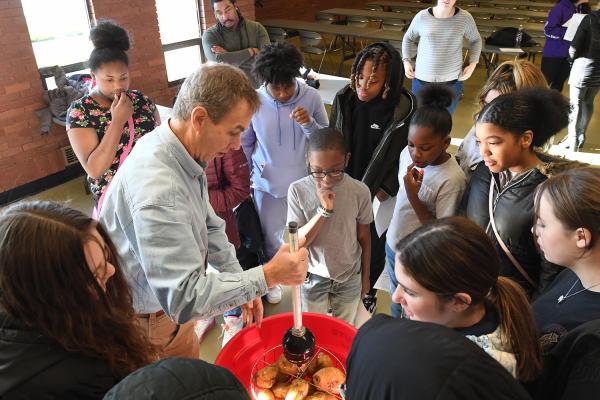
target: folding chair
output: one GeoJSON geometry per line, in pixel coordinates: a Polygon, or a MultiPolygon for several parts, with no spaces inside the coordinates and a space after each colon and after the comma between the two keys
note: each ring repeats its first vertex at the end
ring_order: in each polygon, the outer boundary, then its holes
{"type": "Polygon", "coordinates": [[[287,38],[287,34],[285,30],[281,28],[271,27],[267,27],[267,32],[268,32],[271,43],[284,43],[287,38]]]}
{"type": "Polygon", "coordinates": [[[323,38],[319,33],[311,31],[307,31],[299,30],[300,44],[300,50],[304,53],[321,56],[319,66],[316,70],[317,73],[319,73],[321,69],[323,62],[328,50],[323,38]]]}
{"type": "Polygon", "coordinates": [[[333,24],[335,21],[335,17],[331,15],[327,15],[319,13],[318,12],[315,16],[315,21],[318,23],[329,24],[333,24]]]}
{"type": "Polygon", "coordinates": [[[382,24],[382,29],[385,30],[403,32],[405,29],[406,24],[404,21],[396,20],[384,20],[382,24]]]}

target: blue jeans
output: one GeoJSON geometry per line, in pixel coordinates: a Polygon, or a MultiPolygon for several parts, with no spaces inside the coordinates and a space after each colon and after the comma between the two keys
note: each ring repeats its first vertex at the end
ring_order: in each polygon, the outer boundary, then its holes
{"type": "MultiPolygon", "coordinates": [[[[398,284],[395,273],[395,253],[386,243],[385,247],[386,259],[386,268],[390,278],[390,296],[394,293],[398,284]]],[[[403,313],[402,307],[397,303],[391,301],[390,305],[391,315],[395,318],[400,318],[403,313]]]]}
{"type": "MultiPolygon", "coordinates": [[[[463,81],[455,81],[447,82],[443,83],[453,90],[454,94],[453,100],[451,104],[447,109],[450,114],[453,114],[462,95],[463,91],[463,81]]],[[[422,87],[430,83],[431,82],[425,82],[416,78],[412,80],[412,91],[418,98],[418,93],[422,87]]]]}
{"type": "Polygon", "coordinates": [[[361,302],[362,278],[361,272],[353,275],[344,282],[337,282],[328,278],[313,274],[309,274],[301,288],[302,302],[303,311],[326,314],[331,307],[333,317],[342,319],[353,325],[360,300],[361,302]]]}

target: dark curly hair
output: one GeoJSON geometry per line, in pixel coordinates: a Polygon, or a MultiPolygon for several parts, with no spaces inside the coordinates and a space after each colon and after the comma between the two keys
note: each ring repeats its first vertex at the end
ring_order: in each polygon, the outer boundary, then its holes
{"type": "Polygon", "coordinates": [[[155,360],[156,349],[137,326],[130,290],[118,262],[116,249],[102,225],[80,212],[52,202],[38,201],[17,203],[4,209],[0,215],[0,307],[11,318],[46,337],[52,339],[67,351],[107,362],[116,377],[123,377],[135,370],[155,360]],[[86,260],[84,245],[88,240],[96,240],[90,231],[95,228],[106,243],[109,261],[115,266],[115,274],[107,281],[106,291],[99,285],[86,260]]]}
{"type": "Polygon", "coordinates": [[[443,84],[428,84],[421,89],[418,96],[419,106],[416,110],[411,120],[411,125],[427,127],[431,127],[435,133],[445,137],[450,134],[452,127],[452,119],[450,114],[447,109],[451,104],[454,97],[453,91],[447,86],[443,84]]]}
{"type": "Polygon", "coordinates": [[[253,68],[253,73],[259,81],[276,85],[288,85],[292,83],[296,77],[300,76],[299,69],[304,65],[303,57],[299,50],[291,43],[284,42],[282,43],[275,43],[265,46],[257,56],[253,68]]]}
{"type": "Polygon", "coordinates": [[[373,64],[372,69],[372,73],[366,85],[368,87],[378,67],[382,65],[386,67],[386,77],[384,87],[384,91],[382,95],[382,99],[386,99],[389,96],[390,86],[391,68],[389,67],[391,56],[388,52],[387,48],[383,45],[374,44],[369,46],[358,53],[351,67],[350,84],[351,89],[355,91],[358,84],[359,77],[362,71],[364,64],[367,60],[371,60],[373,64]]]}
{"type": "Polygon", "coordinates": [[[539,147],[543,145],[554,135],[567,126],[569,119],[570,103],[559,91],[537,87],[536,88],[524,89],[512,93],[501,95],[484,107],[477,119],[477,123],[491,123],[517,136],[522,136],[528,129],[533,132],[532,146],[539,147]]]}
{"type": "Polygon", "coordinates": [[[130,42],[128,32],[112,21],[107,19],[103,19],[98,21],[96,26],[91,29],[90,34],[90,39],[94,46],[88,61],[88,65],[91,71],[95,71],[103,64],[116,61],[120,61],[127,65],[129,61],[126,52],[130,47],[130,42]]]}

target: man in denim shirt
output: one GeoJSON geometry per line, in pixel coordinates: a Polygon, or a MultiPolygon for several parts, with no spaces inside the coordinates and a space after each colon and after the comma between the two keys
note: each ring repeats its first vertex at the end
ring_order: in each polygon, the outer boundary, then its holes
{"type": "Polygon", "coordinates": [[[160,357],[176,356],[199,357],[198,341],[193,330],[193,321],[222,313],[242,304],[246,322],[251,324],[253,317],[259,325],[263,312],[260,297],[276,284],[300,285],[306,276],[308,255],[304,248],[292,255],[285,244],[270,262],[261,267],[243,271],[236,258],[234,247],[227,240],[224,221],[218,218],[210,205],[204,169],[207,161],[240,147],[240,135],[248,127],[251,117],[260,104],[257,95],[246,76],[237,68],[223,64],[203,66],[183,82],[173,112],[173,117],[140,140],[110,184],[100,217],[116,246],[131,287],[139,324],[161,351],[160,357]],[[206,274],[207,263],[219,270],[219,274],[206,274]]]}

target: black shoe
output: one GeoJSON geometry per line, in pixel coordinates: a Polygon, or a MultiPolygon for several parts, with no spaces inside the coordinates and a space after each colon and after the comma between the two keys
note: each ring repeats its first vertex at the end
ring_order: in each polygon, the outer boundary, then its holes
{"type": "Polygon", "coordinates": [[[372,315],[375,313],[376,309],[377,301],[377,297],[374,295],[368,294],[363,297],[362,301],[364,306],[368,312],[372,315]]]}

